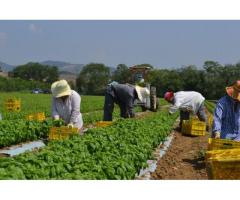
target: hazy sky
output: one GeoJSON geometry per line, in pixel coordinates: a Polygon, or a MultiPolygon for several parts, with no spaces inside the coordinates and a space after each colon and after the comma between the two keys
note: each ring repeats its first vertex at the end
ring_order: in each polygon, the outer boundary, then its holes
{"type": "Polygon", "coordinates": [[[17,65],[33,61],[39,62],[49,60],[64,61],[79,64],[86,64],[90,62],[100,62],[113,67],[121,63],[131,66],[136,64],[147,63],[151,64],[155,67],[178,67],[191,64],[201,68],[205,60],[212,60],[217,61],[222,64],[236,63],[240,61],[240,21],[198,21],[194,20],[182,21],[169,21],[165,20],[143,21],[123,20],[119,21],[113,20],[86,21],[82,20],[70,21],[30,21],[6,21],[0,20],[0,61],[10,64],[17,65]]]}

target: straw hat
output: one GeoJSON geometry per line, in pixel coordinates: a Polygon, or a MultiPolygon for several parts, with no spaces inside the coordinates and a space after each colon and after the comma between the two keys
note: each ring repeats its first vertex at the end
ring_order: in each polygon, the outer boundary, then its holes
{"type": "Polygon", "coordinates": [[[54,97],[58,98],[64,96],[70,95],[71,93],[71,89],[69,85],[66,80],[62,80],[54,82],[51,86],[51,90],[54,97]]]}
{"type": "Polygon", "coordinates": [[[226,87],[226,91],[229,96],[236,100],[240,101],[240,80],[239,80],[235,82],[235,84],[229,87],[226,87]]]}
{"type": "Polygon", "coordinates": [[[135,87],[138,97],[141,102],[143,102],[144,98],[145,98],[150,95],[150,93],[149,89],[145,87],[141,87],[137,85],[135,87]]]}

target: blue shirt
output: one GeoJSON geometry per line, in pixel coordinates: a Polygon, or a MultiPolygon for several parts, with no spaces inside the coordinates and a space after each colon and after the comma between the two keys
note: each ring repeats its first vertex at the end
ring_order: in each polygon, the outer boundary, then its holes
{"type": "Polygon", "coordinates": [[[240,141],[240,103],[236,101],[227,95],[225,95],[219,100],[217,104],[214,112],[213,129],[213,133],[218,132],[222,133],[221,134],[221,138],[224,139],[230,139],[240,141]]]}

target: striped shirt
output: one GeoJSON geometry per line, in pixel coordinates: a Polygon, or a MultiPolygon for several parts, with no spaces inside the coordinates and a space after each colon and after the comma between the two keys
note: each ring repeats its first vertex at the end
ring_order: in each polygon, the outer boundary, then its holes
{"type": "Polygon", "coordinates": [[[227,95],[224,95],[218,102],[215,109],[214,114],[213,129],[213,133],[218,132],[220,132],[222,140],[223,139],[230,139],[238,141],[240,141],[240,103],[236,101],[227,95]]]}
{"type": "Polygon", "coordinates": [[[83,125],[82,115],[80,112],[80,108],[81,98],[79,94],[73,90],[72,89],[72,94],[67,98],[65,102],[60,98],[54,98],[53,96],[52,105],[52,117],[54,117],[58,116],[65,121],[66,124],[72,123],[74,126],[80,129],[83,125]]]}

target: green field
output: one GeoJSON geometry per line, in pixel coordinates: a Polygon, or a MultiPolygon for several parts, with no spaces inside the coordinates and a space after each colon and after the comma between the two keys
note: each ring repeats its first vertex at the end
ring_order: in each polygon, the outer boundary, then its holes
{"type": "MultiPolygon", "coordinates": [[[[133,179],[140,169],[146,167],[146,160],[150,159],[152,150],[168,135],[177,116],[176,114],[171,116],[167,114],[166,110],[156,113],[150,112],[140,119],[120,119],[118,106],[115,106],[113,115],[114,119],[114,123],[111,127],[90,129],[81,137],[77,136],[61,141],[52,141],[48,142],[47,146],[41,150],[22,154],[13,158],[0,158],[0,179],[133,179]]],[[[53,121],[50,116],[51,110],[51,95],[47,94],[11,93],[0,93],[1,112],[4,118],[0,123],[0,148],[5,147],[24,142],[48,138],[49,131],[50,127],[54,126],[53,121]],[[16,113],[6,111],[4,107],[4,101],[9,98],[17,98],[21,99],[22,105],[21,111],[16,113]],[[45,112],[47,117],[45,121],[41,122],[35,121],[28,121],[25,119],[26,115],[38,112],[45,112]]],[[[83,115],[84,126],[92,125],[96,122],[102,120],[103,112],[104,96],[81,96],[81,111],[83,115]]],[[[160,105],[167,105],[167,101],[160,99],[160,105]]],[[[134,112],[140,112],[142,108],[136,107],[134,112]]]]}

